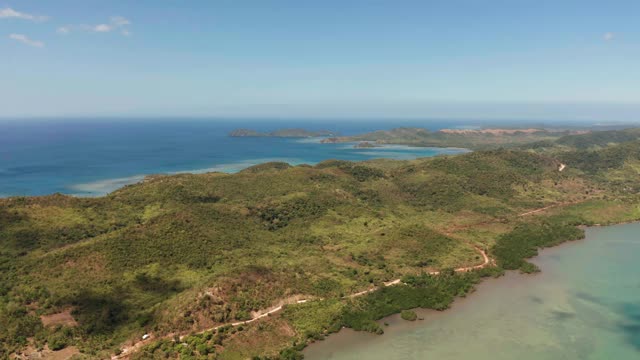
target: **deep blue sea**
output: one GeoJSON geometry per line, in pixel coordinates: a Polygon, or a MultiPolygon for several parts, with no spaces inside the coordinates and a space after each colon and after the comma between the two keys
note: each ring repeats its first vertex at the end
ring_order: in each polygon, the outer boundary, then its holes
{"type": "Polygon", "coordinates": [[[238,120],[142,119],[132,120],[86,119],[58,120],[13,120],[0,122],[0,197],[23,195],[44,195],[56,192],[81,196],[96,196],[108,193],[124,185],[140,181],[145,175],[163,173],[222,171],[234,172],[255,164],[270,161],[283,161],[293,164],[312,164],[328,159],[362,160],[378,158],[410,159],[455,152],[451,149],[415,148],[397,146],[369,149],[355,149],[352,144],[320,144],[319,139],[265,138],[232,138],[227,133],[236,128],[249,128],[266,131],[293,127],[313,130],[326,129],[346,135],[381,129],[389,129],[400,126],[418,126],[436,130],[443,128],[456,128],[480,125],[474,122],[418,121],[318,121],[238,120]]]}

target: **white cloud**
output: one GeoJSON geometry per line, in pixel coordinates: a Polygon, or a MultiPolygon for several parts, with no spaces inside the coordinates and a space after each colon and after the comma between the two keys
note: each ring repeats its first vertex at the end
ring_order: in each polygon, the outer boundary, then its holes
{"type": "Polygon", "coordinates": [[[113,27],[109,25],[105,24],[100,24],[93,27],[93,31],[98,32],[109,32],[113,30],[113,27]]]}
{"type": "Polygon", "coordinates": [[[5,8],[0,10],[0,19],[4,18],[8,19],[12,18],[17,19],[27,20],[37,22],[45,21],[49,18],[46,16],[34,15],[13,10],[12,8],[5,8]]]}
{"type": "Polygon", "coordinates": [[[62,26],[64,27],[59,27],[57,30],[58,33],[63,34],[67,34],[71,32],[71,28],[68,26],[62,26]]]}
{"type": "Polygon", "coordinates": [[[115,16],[110,18],[110,22],[106,23],[94,25],[68,25],[60,27],[56,30],[60,34],[68,34],[74,31],[94,32],[99,33],[106,33],[118,31],[125,36],[129,36],[131,33],[127,27],[132,23],[127,19],[120,16],[115,16]]]}
{"type": "Polygon", "coordinates": [[[9,37],[11,39],[20,42],[29,46],[41,48],[44,47],[44,43],[40,41],[30,39],[28,36],[21,34],[10,34],[9,37]]]}
{"type": "Polygon", "coordinates": [[[615,34],[611,32],[608,32],[603,35],[603,39],[606,41],[610,41],[614,39],[615,38],[615,34]]]}

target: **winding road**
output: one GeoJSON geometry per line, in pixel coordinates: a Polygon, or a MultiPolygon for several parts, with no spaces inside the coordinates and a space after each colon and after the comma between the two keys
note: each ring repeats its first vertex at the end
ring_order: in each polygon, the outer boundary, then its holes
{"type": "MultiPolygon", "coordinates": [[[[258,312],[258,315],[249,320],[223,324],[215,327],[209,328],[193,334],[203,333],[207,331],[214,331],[220,328],[230,325],[234,327],[251,323],[269,316],[282,310],[285,305],[299,304],[308,302],[313,299],[300,299],[292,302],[286,302],[281,305],[258,312]]],[[[110,358],[113,360],[124,359],[154,339],[155,339],[152,333],[147,338],[139,341],[132,345],[124,347],[119,355],[115,355],[110,358]]],[[[359,292],[344,296],[345,299],[359,297],[375,291],[382,287],[398,285],[404,285],[399,278],[391,281],[386,282],[381,286],[376,286],[359,292]]],[[[483,268],[491,264],[491,260],[483,249],[475,247],[476,250],[481,253],[483,259],[483,263],[475,266],[456,268],[454,272],[466,272],[483,268]]],[[[586,200],[568,202],[555,204],[520,214],[517,216],[522,217],[539,213],[552,208],[580,203],[586,200]]],[[[439,275],[441,271],[431,271],[429,275],[439,275]]],[[[167,339],[173,338],[173,333],[160,338],[167,339]]],[[[182,335],[179,339],[183,339],[186,335],[182,335]]]]}
{"type": "MultiPolygon", "coordinates": [[[[483,268],[489,265],[491,261],[486,252],[479,248],[475,249],[482,254],[483,258],[483,263],[475,266],[458,268],[453,271],[457,272],[467,272],[483,268]]],[[[372,287],[372,288],[352,294],[346,296],[343,298],[353,298],[361,296],[370,293],[379,289],[381,287],[372,287]]],[[[383,287],[394,286],[392,285],[403,284],[400,279],[396,279],[391,281],[383,283],[383,287]]],[[[430,275],[439,275],[441,271],[433,271],[427,273],[430,275]]]]}
{"type": "MultiPolygon", "coordinates": [[[[249,320],[223,324],[194,333],[188,334],[190,335],[203,333],[209,331],[214,331],[226,326],[230,326],[234,327],[251,323],[269,316],[282,310],[285,305],[300,304],[308,302],[313,299],[300,299],[293,302],[284,304],[262,311],[256,316],[249,320]]],[[[156,338],[150,334],[147,338],[127,347],[124,347],[119,355],[115,355],[110,358],[113,360],[124,359],[154,339],[156,338]]],[[[365,290],[342,297],[346,299],[359,297],[371,293],[383,287],[399,285],[404,285],[400,279],[396,279],[391,281],[385,282],[380,286],[371,287],[365,290]]],[[[454,272],[467,272],[484,268],[492,263],[486,252],[479,248],[475,248],[483,256],[483,263],[475,266],[456,268],[454,272]]],[[[440,275],[440,270],[427,273],[431,275],[440,275]]],[[[173,337],[173,333],[162,337],[162,339],[169,339],[173,337]]],[[[187,336],[189,335],[181,335],[180,340],[187,336]]]]}

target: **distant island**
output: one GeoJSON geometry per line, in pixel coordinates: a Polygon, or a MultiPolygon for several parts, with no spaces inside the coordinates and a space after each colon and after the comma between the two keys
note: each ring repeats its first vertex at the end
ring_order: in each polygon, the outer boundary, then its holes
{"type": "Polygon", "coordinates": [[[323,137],[334,136],[339,135],[335,132],[326,130],[322,130],[312,131],[304,129],[299,128],[285,129],[279,129],[274,131],[268,132],[262,132],[250,129],[236,129],[230,132],[228,136],[235,137],[289,137],[293,138],[316,137],[323,137]]]}

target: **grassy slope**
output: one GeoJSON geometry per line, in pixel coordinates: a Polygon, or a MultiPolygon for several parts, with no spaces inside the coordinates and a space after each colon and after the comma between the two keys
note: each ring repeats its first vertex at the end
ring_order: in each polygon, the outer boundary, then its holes
{"type": "MultiPolygon", "coordinates": [[[[82,199],[58,195],[0,200],[0,342],[4,355],[26,344],[29,336],[37,346],[56,341],[78,345],[88,356],[105,357],[124,341],[149,333],[191,332],[231,321],[251,318],[251,311],[267,308],[295,295],[327,299],[288,307],[284,313],[244,328],[190,338],[192,343],[182,359],[216,350],[220,358],[244,358],[261,354],[277,354],[280,349],[312,339],[343,326],[378,332],[373,320],[408,307],[445,308],[455,295],[465,294],[481,274],[428,279],[410,277],[425,271],[471,265],[480,262],[474,246],[490,249],[501,267],[535,271],[522,259],[535,254],[535,248],[581,236],[571,225],[585,223],[606,223],[640,218],[638,205],[640,144],[629,143],[600,150],[579,150],[553,154],[570,166],[560,174],[557,160],[541,153],[501,150],[411,161],[374,161],[363,163],[328,161],[313,167],[275,163],[259,165],[234,175],[216,174],[161,176],[122,189],[104,198],[82,199]],[[338,297],[402,276],[413,286],[383,290],[365,298],[344,302],[338,297]],[[80,325],[75,328],[43,328],[37,315],[55,313],[70,307],[80,325]],[[577,204],[548,211],[556,216],[517,216],[526,211],[561,202],[577,204]]],[[[156,343],[155,352],[178,356],[171,341],[156,343]]]]}

